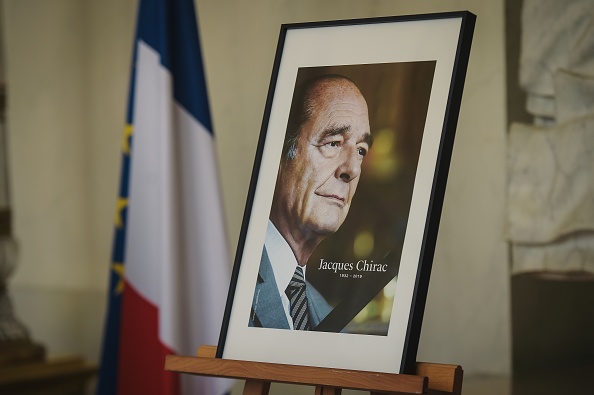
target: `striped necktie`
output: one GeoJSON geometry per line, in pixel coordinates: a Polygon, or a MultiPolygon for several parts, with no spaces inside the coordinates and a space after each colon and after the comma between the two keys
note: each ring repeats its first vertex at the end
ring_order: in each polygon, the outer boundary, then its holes
{"type": "Polygon", "coordinates": [[[293,322],[293,327],[297,330],[310,330],[308,307],[306,292],[306,286],[302,268],[297,266],[294,274],[285,292],[290,302],[290,312],[293,322]]]}

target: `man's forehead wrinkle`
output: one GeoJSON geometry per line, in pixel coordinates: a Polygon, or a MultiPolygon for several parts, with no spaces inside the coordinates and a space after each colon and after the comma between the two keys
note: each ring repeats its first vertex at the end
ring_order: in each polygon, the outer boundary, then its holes
{"type": "Polygon", "coordinates": [[[355,102],[346,98],[341,98],[333,97],[327,100],[321,100],[317,102],[312,106],[310,114],[312,119],[317,119],[318,123],[322,118],[325,123],[322,129],[339,128],[347,125],[352,127],[351,123],[359,123],[364,118],[366,122],[369,114],[365,100],[359,96],[355,102]]]}
{"type": "Polygon", "coordinates": [[[319,140],[322,140],[327,137],[330,137],[338,135],[351,135],[351,125],[328,125],[323,131],[320,136],[319,140]]]}

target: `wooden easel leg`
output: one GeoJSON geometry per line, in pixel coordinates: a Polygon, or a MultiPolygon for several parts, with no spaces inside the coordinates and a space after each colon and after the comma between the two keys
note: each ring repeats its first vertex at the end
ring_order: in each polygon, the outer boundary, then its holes
{"type": "Polygon", "coordinates": [[[266,381],[250,380],[246,380],[244,387],[243,395],[268,395],[271,383],[266,381]]]}
{"type": "Polygon", "coordinates": [[[329,387],[323,386],[316,386],[315,389],[315,395],[341,395],[343,389],[339,388],[329,387]]]}

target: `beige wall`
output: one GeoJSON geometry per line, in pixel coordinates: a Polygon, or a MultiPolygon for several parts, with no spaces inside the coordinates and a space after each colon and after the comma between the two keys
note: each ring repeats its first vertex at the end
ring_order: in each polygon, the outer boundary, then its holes
{"type": "MultiPolygon", "coordinates": [[[[3,0],[9,99],[10,160],[16,236],[21,245],[20,264],[11,284],[18,313],[29,326],[35,338],[45,343],[53,354],[82,353],[92,360],[98,357],[102,329],[115,199],[118,185],[121,132],[124,119],[136,5],[135,0],[3,0]]],[[[503,238],[505,175],[504,37],[503,1],[475,2],[470,0],[434,1],[293,1],[262,0],[242,1],[198,0],[199,17],[221,173],[230,242],[235,251],[278,35],[281,23],[468,9],[478,15],[477,24],[444,207],[419,354],[419,360],[462,364],[466,373],[507,374],[510,370],[508,250],[503,238]]]]}
{"type": "Polygon", "coordinates": [[[9,150],[12,204],[14,216],[14,234],[20,246],[19,264],[10,286],[18,314],[31,330],[34,339],[44,344],[52,355],[79,353],[92,360],[98,359],[105,306],[115,201],[119,175],[121,138],[127,98],[128,79],[136,8],[135,1],[28,0],[24,1],[2,1],[8,105],[9,150]]]}

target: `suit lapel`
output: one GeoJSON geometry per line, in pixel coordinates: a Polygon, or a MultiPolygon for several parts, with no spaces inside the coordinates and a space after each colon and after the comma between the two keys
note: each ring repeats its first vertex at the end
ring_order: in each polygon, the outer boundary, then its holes
{"type": "Polygon", "coordinates": [[[264,248],[259,270],[258,279],[255,290],[253,304],[254,314],[262,325],[262,327],[268,328],[291,329],[285,315],[272,268],[269,258],[264,248]]]}

